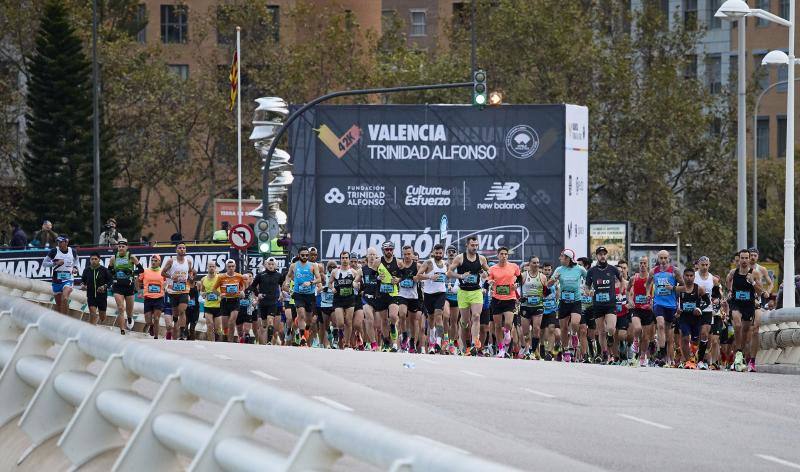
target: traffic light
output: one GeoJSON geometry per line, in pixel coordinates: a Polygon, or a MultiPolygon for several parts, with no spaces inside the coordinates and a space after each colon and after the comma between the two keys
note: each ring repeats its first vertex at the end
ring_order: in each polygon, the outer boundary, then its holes
{"type": "Polygon", "coordinates": [[[473,75],[473,105],[482,108],[487,104],[487,95],[486,72],[482,70],[476,70],[473,75]]]}
{"type": "Polygon", "coordinates": [[[255,227],[256,239],[258,251],[263,254],[269,254],[271,251],[271,247],[269,229],[269,224],[267,220],[263,218],[257,220],[255,227]]]}

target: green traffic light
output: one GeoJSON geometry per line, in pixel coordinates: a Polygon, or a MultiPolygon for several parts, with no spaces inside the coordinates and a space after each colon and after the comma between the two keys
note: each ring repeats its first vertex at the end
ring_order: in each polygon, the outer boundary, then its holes
{"type": "Polygon", "coordinates": [[[260,252],[265,254],[269,254],[270,253],[271,245],[269,241],[265,241],[267,242],[261,242],[258,247],[260,252]]]}

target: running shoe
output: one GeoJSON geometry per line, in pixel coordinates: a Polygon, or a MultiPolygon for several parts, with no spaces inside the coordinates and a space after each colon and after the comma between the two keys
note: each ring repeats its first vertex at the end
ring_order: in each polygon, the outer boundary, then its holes
{"type": "Polygon", "coordinates": [[[554,356],[553,355],[550,351],[545,351],[544,357],[543,360],[546,361],[552,361],[554,356]]]}
{"type": "Polygon", "coordinates": [[[466,351],[465,355],[470,356],[477,357],[478,353],[478,347],[474,345],[471,347],[466,351]]]}
{"type": "Polygon", "coordinates": [[[718,363],[713,363],[709,365],[709,370],[716,371],[722,370],[721,369],[718,363]]]}
{"type": "Polygon", "coordinates": [[[409,343],[409,339],[407,338],[403,340],[402,339],[400,346],[400,350],[401,348],[402,352],[409,352],[410,345],[409,343]]]}
{"type": "Polygon", "coordinates": [[[693,370],[697,369],[698,366],[697,365],[693,360],[689,359],[683,364],[683,368],[686,369],[693,370]]]}
{"type": "Polygon", "coordinates": [[[301,334],[300,336],[299,332],[295,332],[293,342],[294,346],[300,346],[302,341],[301,334]]]}
{"type": "Polygon", "coordinates": [[[504,345],[506,346],[510,345],[512,338],[510,330],[503,328],[504,333],[503,340],[504,345]]]}
{"type": "Polygon", "coordinates": [[[123,329],[120,329],[120,335],[125,335],[126,333],[127,332],[123,329]]]}
{"type": "Polygon", "coordinates": [[[589,364],[593,363],[592,359],[587,355],[584,355],[582,362],[583,363],[589,364]]]}
{"type": "Polygon", "coordinates": [[[743,355],[741,351],[738,351],[735,356],[735,359],[733,364],[732,369],[738,372],[744,372],[746,368],[744,361],[743,355]]]}
{"type": "Polygon", "coordinates": [[[756,366],[754,360],[755,359],[750,359],[747,364],[747,372],[756,372],[756,366]]]}
{"type": "Polygon", "coordinates": [[[700,370],[708,370],[709,367],[708,366],[704,361],[701,361],[697,363],[697,369],[700,370]]]}
{"type": "MultiPolygon", "coordinates": [[[[307,346],[307,339],[305,334],[304,334],[300,336],[299,346],[307,346]]],[[[316,339],[315,337],[315,341],[317,341],[316,339]]]]}
{"type": "Polygon", "coordinates": [[[497,355],[494,356],[497,358],[504,358],[506,355],[506,351],[505,347],[501,347],[498,352],[497,355]]]}
{"type": "Polygon", "coordinates": [[[639,367],[648,367],[648,362],[646,357],[644,356],[642,356],[639,360],[639,367]]]}
{"type": "Polygon", "coordinates": [[[391,352],[395,353],[398,352],[398,347],[397,343],[393,343],[390,349],[390,353],[391,352]]]}
{"type": "Polygon", "coordinates": [[[396,341],[398,336],[396,325],[392,324],[390,324],[390,336],[392,340],[392,341],[396,341]]]}
{"type": "Polygon", "coordinates": [[[577,335],[572,335],[571,338],[570,342],[570,346],[574,349],[578,348],[579,340],[577,335]]]}
{"type": "Polygon", "coordinates": [[[172,333],[171,329],[167,329],[165,336],[165,339],[170,340],[172,340],[172,333]]]}
{"type": "Polygon", "coordinates": [[[562,354],[562,361],[566,363],[570,363],[572,360],[572,354],[568,351],[567,351],[562,354]]]}
{"type": "Polygon", "coordinates": [[[148,333],[150,336],[154,336],[154,325],[150,323],[148,333]]]}
{"type": "Polygon", "coordinates": [[[459,354],[458,350],[454,344],[453,343],[449,343],[448,348],[449,349],[447,349],[450,354],[453,355],[459,354]]]}
{"type": "Polygon", "coordinates": [[[370,345],[370,350],[374,352],[377,352],[378,350],[378,343],[376,342],[372,342],[370,345]]]}
{"type": "Polygon", "coordinates": [[[134,326],[134,319],[132,318],[127,318],[126,321],[126,325],[128,330],[132,330],[134,326]]]}
{"type": "Polygon", "coordinates": [[[639,342],[638,338],[634,338],[633,342],[631,346],[631,349],[633,353],[638,354],[639,352],[639,342]]]}

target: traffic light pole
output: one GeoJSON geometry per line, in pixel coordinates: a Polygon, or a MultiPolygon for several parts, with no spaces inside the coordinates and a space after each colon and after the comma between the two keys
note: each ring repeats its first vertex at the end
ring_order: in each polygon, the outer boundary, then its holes
{"type": "Polygon", "coordinates": [[[276,148],[278,143],[282,137],[295,120],[308,110],[321,103],[338,97],[401,92],[443,89],[466,88],[473,87],[474,82],[461,82],[457,83],[407,86],[383,88],[339,91],[327,94],[319,97],[307,103],[291,114],[278,130],[272,141],[265,157],[265,163],[263,168],[262,181],[262,214],[265,218],[269,207],[269,170],[271,163],[272,156],[276,148]]]}

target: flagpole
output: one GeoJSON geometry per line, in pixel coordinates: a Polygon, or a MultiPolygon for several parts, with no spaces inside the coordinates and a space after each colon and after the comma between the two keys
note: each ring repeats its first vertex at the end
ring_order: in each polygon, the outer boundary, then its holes
{"type": "Polygon", "coordinates": [[[241,64],[240,41],[240,33],[241,29],[238,25],[236,28],[236,41],[237,67],[236,74],[237,88],[236,92],[237,102],[237,181],[238,187],[237,210],[237,220],[238,224],[242,224],[242,159],[241,116],[241,64]]]}

